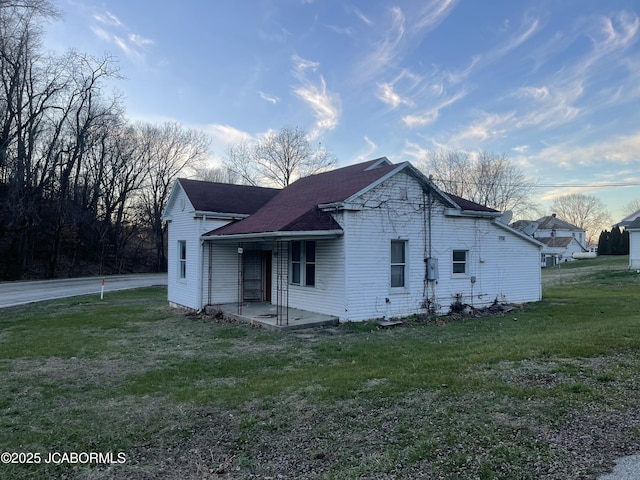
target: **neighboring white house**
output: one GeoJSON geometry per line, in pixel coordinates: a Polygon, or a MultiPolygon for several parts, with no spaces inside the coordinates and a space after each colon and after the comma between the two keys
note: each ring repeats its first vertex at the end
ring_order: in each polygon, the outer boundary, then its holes
{"type": "Polygon", "coordinates": [[[629,233],[629,269],[633,269],[640,270],[640,209],[624,218],[618,225],[620,227],[624,227],[629,233]]]}
{"type": "MultiPolygon", "coordinates": [[[[393,164],[383,158],[303,178],[279,191],[254,212],[241,219],[213,207],[217,215],[196,216],[195,208],[180,207],[190,201],[183,180],[178,181],[164,216],[169,222],[169,302],[198,310],[207,305],[260,301],[334,316],[343,321],[358,321],[375,318],[403,316],[428,311],[444,313],[457,301],[478,307],[489,305],[496,301],[521,303],[541,300],[540,242],[501,222],[501,212],[443,193],[409,163],[393,164]],[[186,241],[187,254],[182,253],[186,241]]],[[[213,198],[221,184],[210,184],[213,198]]]]}
{"type": "Polygon", "coordinates": [[[534,221],[522,220],[512,223],[511,226],[524,232],[544,244],[541,254],[541,267],[549,267],[559,263],[574,260],[573,253],[583,253],[588,251],[586,244],[586,230],[580,228],[558,218],[555,213],[549,216],[546,216],[534,221]]]}

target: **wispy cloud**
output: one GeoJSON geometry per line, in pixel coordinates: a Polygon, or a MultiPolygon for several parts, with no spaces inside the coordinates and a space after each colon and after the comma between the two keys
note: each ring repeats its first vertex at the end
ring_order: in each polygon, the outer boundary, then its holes
{"type": "Polygon", "coordinates": [[[355,163],[362,162],[371,159],[374,153],[378,150],[378,146],[365,135],[363,138],[365,142],[366,146],[358,153],[354,162],[355,163]]]}
{"type": "Polygon", "coordinates": [[[369,26],[373,25],[373,21],[369,18],[360,10],[356,7],[351,5],[348,6],[344,8],[347,12],[348,13],[352,13],[358,17],[362,22],[369,26]]]}
{"type": "Polygon", "coordinates": [[[509,36],[503,41],[492,49],[485,52],[480,52],[471,57],[468,65],[463,69],[458,71],[446,72],[445,77],[451,84],[455,84],[460,83],[468,79],[477,70],[488,67],[504,57],[520,46],[532,37],[540,27],[540,20],[536,18],[525,17],[522,22],[520,29],[514,34],[509,36]]]}
{"type": "Polygon", "coordinates": [[[104,12],[95,14],[94,13],[93,18],[98,22],[106,25],[113,26],[122,26],[122,22],[114,15],[107,11],[104,12]]]}
{"type": "Polygon", "coordinates": [[[380,83],[377,85],[378,89],[376,93],[377,98],[388,105],[393,109],[397,108],[399,105],[404,104],[410,106],[414,104],[410,99],[403,97],[396,92],[392,83],[380,83]]]}
{"type": "Polygon", "coordinates": [[[309,133],[310,138],[316,138],[322,135],[326,131],[335,129],[339,122],[341,114],[341,103],[339,95],[329,91],[325,80],[322,75],[315,81],[309,78],[308,71],[314,73],[320,66],[318,62],[311,61],[295,55],[291,58],[294,64],[293,74],[299,83],[294,89],[294,93],[306,103],[313,110],[316,121],[314,128],[309,133]]]}
{"type": "Polygon", "coordinates": [[[575,106],[575,102],[582,97],[584,90],[581,82],[577,81],[566,85],[554,85],[539,87],[525,87],[516,91],[515,95],[525,99],[525,104],[530,106],[529,111],[519,116],[513,125],[519,128],[530,126],[540,126],[545,130],[572,121],[580,112],[580,108],[575,106]]]}
{"type": "Polygon", "coordinates": [[[90,27],[94,34],[101,40],[115,45],[131,60],[136,63],[144,63],[146,59],[146,53],[147,49],[155,44],[154,40],[132,32],[128,28],[117,16],[107,11],[92,15],[95,23],[90,27]]]}
{"type": "Polygon", "coordinates": [[[374,31],[381,34],[373,43],[371,49],[358,64],[357,71],[357,77],[362,83],[371,79],[387,68],[394,67],[404,53],[417,47],[425,34],[435,28],[450,14],[457,3],[457,0],[430,0],[418,11],[412,11],[407,14],[398,6],[393,6],[388,9],[388,18],[386,27],[380,27],[374,31]]]}
{"type": "Polygon", "coordinates": [[[509,127],[513,121],[514,113],[510,112],[501,114],[489,113],[484,112],[480,119],[472,123],[453,136],[448,142],[457,145],[463,145],[468,142],[472,142],[475,144],[500,136],[504,136],[509,127]]]}
{"type": "Polygon", "coordinates": [[[403,122],[409,127],[416,127],[429,125],[435,122],[439,117],[441,110],[448,106],[453,104],[464,97],[466,93],[463,89],[454,95],[443,100],[437,104],[416,114],[407,115],[402,118],[403,122]]]}
{"type": "Polygon", "coordinates": [[[225,149],[233,145],[237,145],[242,143],[246,143],[250,144],[256,140],[256,137],[247,132],[225,124],[208,124],[201,127],[201,129],[211,136],[213,142],[218,148],[222,147],[225,149]]]}
{"type": "Polygon", "coordinates": [[[261,91],[258,91],[260,98],[271,103],[275,105],[276,104],[279,102],[279,98],[276,96],[272,96],[268,95],[261,91]]]}
{"type": "Polygon", "coordinates": [[[634,166],[636,171],[640,171],[640,130],[630,135],[616,136],[608,138],[602,141],[584,145],[580,145],[573,142],[552,145],[531,156],[532,160],[541,165],[570,170],[588,167],[595,165],[607,165],[619,172],[621,166],[634,166]]]}
{"type": "Polygon", "coordinates": [[[447,17],[458,2],[457,0],[433,0],[426,3],[418,16],[416,23],[411,28],[416,31],[421,31],[427,29],[431,29],[436,27],[447,17]]]}

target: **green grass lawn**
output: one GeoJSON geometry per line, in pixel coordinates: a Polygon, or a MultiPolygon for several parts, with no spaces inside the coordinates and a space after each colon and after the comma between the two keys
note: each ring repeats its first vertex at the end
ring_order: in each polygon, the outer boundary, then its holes
{"type": "Polygon", "coordinates": [[[126,455],[126,463],[0,464],[0,478],[132,479],[171,478],[390,478],[593,478],[610,467],[616,456],[640,451],[640,274],[626,270],[628,258],[602,258],[565,264],[543,272],[543,301],[518,308],[504,315],[482,318],[444,317],[433,323],[412,322],[393,329],[378,329],[375,323],[346,324],[332,329],[283,334],[184,314],[166,307],[166,291],[159,288],[113,293],[104,299],[81,297],[0,310],[0,447],[5,452],[33,452],[45,457],[51,452],[111,452],[126,455]]]}

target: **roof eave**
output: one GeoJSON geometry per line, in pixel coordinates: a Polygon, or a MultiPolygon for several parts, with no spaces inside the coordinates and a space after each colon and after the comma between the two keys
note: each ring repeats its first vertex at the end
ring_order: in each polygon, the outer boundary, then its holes
{"type": "Polygon", "coordinates": [[[287,231],[265,232],[238,234],[204,235],[200,237],[204,241],[216,241],[255,240],[290,240],[310,238],[336,238],[344,234],[343,229],[335,229],[333,230],[319,230],[297,231],[287,231]]]}
{"type": "Polygon", "coordinates": [[[206,217],[210,219],[234,220],[238,220],[246,218],[250,215],[249,214],[231,213],[226,212],[222,212],[204,211],[196,210],[193,214],[194,218],[206,217]]]}
{"type": "Polygon", "coordinates": [[[540,249],[547,246],[546,245],[532,237],[519,230],[512,227],[502,222],[497,218],[492,221],[495,225],[519,237],[536,245],[540,249]]]}
{"type": "Polygon", "coordinates": [[[494,218],[496,219],[502,216],[502,212],[487,211],[473,210],[466,210],[455,208],[447,208],[444,212],[446,216],[455,217],[471,217],[494,218]]]}

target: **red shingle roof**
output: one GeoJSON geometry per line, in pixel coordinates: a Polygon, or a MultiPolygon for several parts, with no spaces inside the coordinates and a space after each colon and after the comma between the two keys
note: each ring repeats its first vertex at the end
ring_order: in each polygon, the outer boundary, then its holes
{"type": "Polygon", "coordinates": [[[483,212],[498,212],[498,211],[489,207],[482,205],[452,194],[447,193],[447,196],[452,200],[459,206],[464,210],[478,211],[483,212]]]}
{"type": "Polygon", "coordinates": [[[253,214],[277,194],[279,189],[201,181],[185,179],[178,180],[196,211],[247,214],[253,214]]]}
{"type": "MultiPolygon", "coordinates": [[[[401,166],[403,164],[391,164],[385,157],[378,159],[302,178],[286,187],[250,216],[207,233],[208,236],[231,235],[278,232],[313,231],[340,230],[340,226],[329,213],[323,211],[317,206],[344,201],[373,184],[401,166]]],[[[450,199],[463,209],[484,212],[497,212],[495,210],[453,195],[448,195],[450,199]]]]}
{"type": "Polygon", "coordinates": [[[227,235],[285,231],[333,230],[341,228],[330,214],[321,211],[317,205],[343,201],[399,167],[390,163],[385,158],[370,161],[302,178],[286,187],[254,214],[240,221],[225,226],[211,232],[207,235],[227,235]]]}

